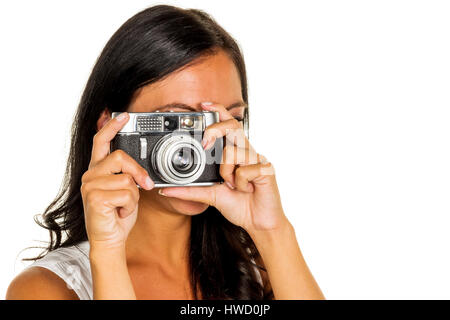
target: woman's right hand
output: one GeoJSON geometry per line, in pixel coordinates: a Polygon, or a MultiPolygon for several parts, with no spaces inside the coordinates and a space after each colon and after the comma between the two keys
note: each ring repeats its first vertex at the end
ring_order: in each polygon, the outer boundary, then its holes
{"type": "Polygon", "coordinates": [[[88,170],[84,174],[82,178],[81,194],[83,201],[86,228],[91,248],[95,247],[108,248],[124,248],[129,233],[136,221],[138,208],[139,190],[136,184],[147,190],[153,189],[154,185],[146,170],[121,149],[110,153],[110,142],[130,118],[127,113],[123,113],[107,122],[97,133],[94,137],[91,159],[88,170]]]}

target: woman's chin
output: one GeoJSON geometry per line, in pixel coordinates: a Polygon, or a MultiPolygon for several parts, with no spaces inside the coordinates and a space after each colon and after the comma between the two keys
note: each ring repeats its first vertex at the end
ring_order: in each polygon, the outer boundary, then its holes
{"type": "Polygon", "coordinates": [[[170,200],[170,204],[174,211],[175,211],[181,214],[190,215],[196,215],[201,213],[205,211],[208,207],[208,205],[203,203],[173,198],[171,199],[170,200]]]}

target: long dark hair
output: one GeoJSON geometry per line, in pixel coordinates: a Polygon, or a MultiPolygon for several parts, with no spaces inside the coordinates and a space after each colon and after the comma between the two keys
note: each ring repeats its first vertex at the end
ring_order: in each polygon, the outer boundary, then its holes
{"type": "MultiPolygon", "coordinates": [[[[113,35],[96,61],[81,98],[72,127],[70,152],[63,184],[56,198],[35,221],[50,232],[50,241],[45,251],[34,259],[39,259],[57,248],[72,246],[87,240],[80,189],[82,175],[87,170],[90,159],[93,137],[96,132],[97,119],[105,108],[111,111],[125,111],[135,91],[142,86],[155,82],[202,56],[224,49],[236,66],[240,77],[243,99],[248,105],[247,82],[244,60],[240,50],[233,38],[208,15],[201,11],[193,9],[186,10],[171,6],[157,5],[146,9],[126,21],[113,35]]],[[[199,288],[204,299],[264,299],[274,297],[271,291],[265,292],[256,270],[265,271],[257,261],[261,261],[257,248],[246,231],[228,221],[213,207],[209,207],[205,213],[192,217],[192,224],[190,244],[190,259],[191,281],[195,299],[199,288]]]]}

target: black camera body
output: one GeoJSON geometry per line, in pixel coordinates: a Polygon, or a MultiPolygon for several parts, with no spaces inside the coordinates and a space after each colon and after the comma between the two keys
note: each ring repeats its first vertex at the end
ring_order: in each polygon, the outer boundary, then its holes
{"type": "MultiPolygon", "coordinates": [[[[219,169],[223,150],[223,138],[216,140],[214,146],[205,151],[201,144],[205,127],[219,121],[218,112],[152,112],[150,113],[129,113],[130,118],[126,125],[122,128],[111,142],[111,152],[118,149],[123,150],[141,165],[148,172],[156,187],[181,186],[201,186],[210,185],[223,181],[219,173],[219,169]]],[[[121,113],[113,112],[112,117],[116,117],[121,113]]]]}

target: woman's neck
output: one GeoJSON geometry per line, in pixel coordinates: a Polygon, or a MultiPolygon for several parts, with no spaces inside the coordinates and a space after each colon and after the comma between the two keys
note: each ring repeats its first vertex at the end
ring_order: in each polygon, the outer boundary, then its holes
{"type": "Polygon", "coordinates": [[[145,197],[141,197],[139,201],[138,216],[135,224],[128,237],[126,246],[127,254],[127,260],[138,263],[142,263],[158,261],[165,264],[175,265],[179,265],[181,261],[186,261],[189,256],[189,249],[191,225],[191,216],[179,214],[168,210],[151,201],[151,195],[145,197]]]}

